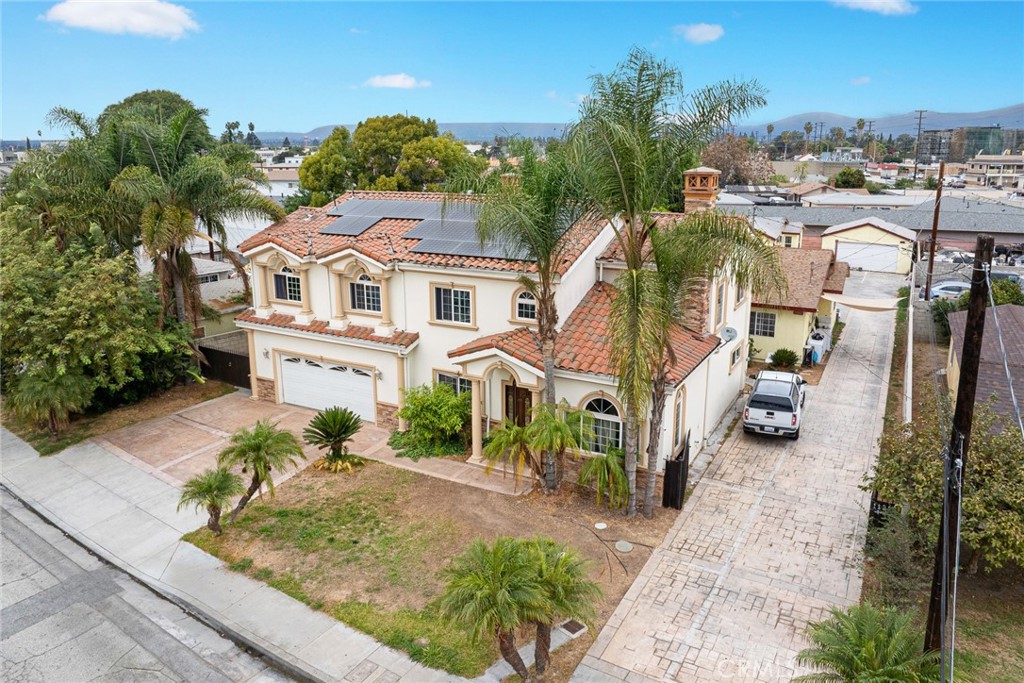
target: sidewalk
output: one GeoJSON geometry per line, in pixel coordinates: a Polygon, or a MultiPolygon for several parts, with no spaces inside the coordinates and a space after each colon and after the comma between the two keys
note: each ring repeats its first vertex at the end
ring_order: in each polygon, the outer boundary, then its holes
{"type": "Polygon", "coordinates": [[[206,517],[193,511],[176,511],[179,491],[168,483],[143,471],[92,442],[77,445],[54,456],[40,458],[32,448],[5,429],[0,429],[0,482],[22,500],[88,548],[239,642],[264,654],[279,669],[298,680],[356,683],[377,683],[454,681],[458,678],[417,664],[406,656],[265,585],[227,569],[220,560],[179,539],[182,534],[204,525],[206,517]]]}

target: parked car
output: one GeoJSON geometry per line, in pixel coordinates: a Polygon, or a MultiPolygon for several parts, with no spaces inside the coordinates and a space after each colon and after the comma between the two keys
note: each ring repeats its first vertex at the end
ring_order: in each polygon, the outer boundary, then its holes
{"type": "MultiPolygon", "coordinates": [[[[931,292],[931,299],[958,299],[964,292],[969,291],[971,287],[970,283],[961,281],[942,281],[932,285],[931,292]]],[[[922,286],[919,293],[919,299],[924,299],[926,288],[922,286]]]]}
{"type": "Polygon", "coordinates": [[[797,374],[786,372],[762,371],[756,376],[754,386],[746,404],[743,415],[743,428],[745,432],[787,436],[795,439],[799,438],[805,394],[806,381],[797,374]]]}

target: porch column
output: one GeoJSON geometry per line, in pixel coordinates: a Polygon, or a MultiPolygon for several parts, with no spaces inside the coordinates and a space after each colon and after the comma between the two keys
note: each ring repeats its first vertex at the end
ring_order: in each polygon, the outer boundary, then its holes
{"type": "Polygon", "coordinates": [[[344,306],[344,289],[343,274],[332,272],[329,273],[334,291],[334,314],[329,322],[329,328],[342,330],[347,328],[350,322],[347,317],[344,306]]]}
{"type": "Polygon", "coordinates": [[[246,332],[249,361],[251,400],[258,400],[257,364],[253,330],[249,329],[246,332]]]}
{"type": "Polygon", "coordinates": [[[380,279],[381,303],[381,320],[379,324],[375,326],[375,334],[385,337],[390,337],[394,332],[394,327],[390,317],[389,284],[389,277],[385,276],[380,279]]]}
{"type": "Polygon", "coordinates": [[[482,449],[481,398],[481,380],[477,379],[471,379],[471,398],[472,410],[471,414],[472,450],[472,457],[476,459],[482,458],[482,449]]]}
{"type": "Polygon", "coordinates": [[[309,270],[308,266],[300,266],[299,270],[301,297],[301,308],[299,313],[295,318],[295,322],[302,324],[307,324],[313,321],[313,313],[311,307],[311,301],[309,279],[309,270]]]}

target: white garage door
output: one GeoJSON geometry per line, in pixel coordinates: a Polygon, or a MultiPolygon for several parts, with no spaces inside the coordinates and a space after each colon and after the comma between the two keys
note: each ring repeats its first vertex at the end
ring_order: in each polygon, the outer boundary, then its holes
{"type": "Polygon", "coordinates": [[[888,272],[897,272],[898,256],[898,246],[892,245],[869,244],[839,241],[837,252],[837,260],[847,262],[852,270],[859,268],[867,271],[888,272]]]}
{"type": "Polygon", "coordinates": [[[283,401],[287,403],[317,409],[339,406],[348,408],[367,421],[375,422],[375,411],[372,372],[366,369],[294,356],[281,356],[281,374],[283,401]]]}

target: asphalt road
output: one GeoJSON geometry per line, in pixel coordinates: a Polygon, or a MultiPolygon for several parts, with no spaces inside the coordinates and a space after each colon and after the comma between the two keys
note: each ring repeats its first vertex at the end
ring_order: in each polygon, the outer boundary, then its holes
{"type": "Polygon", "coordinates": [[[291,680],[164,599],[133,581],[128,575],[98,560],[2,490],[0,502],[0,680],[10,683],[162,682],[209,683],[284,683],[291,680]]]}

